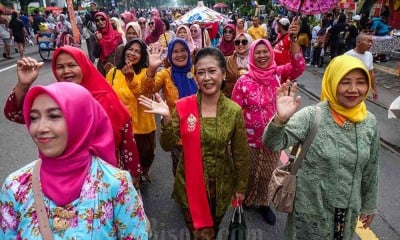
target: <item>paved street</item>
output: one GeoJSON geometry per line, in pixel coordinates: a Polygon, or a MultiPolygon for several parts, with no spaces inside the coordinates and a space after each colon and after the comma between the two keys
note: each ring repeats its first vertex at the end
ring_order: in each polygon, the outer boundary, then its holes
{"type": "MultiPolygon", "coordinates": [[[[150,219],[154,235],[153,239],[167,240],[182,239],[187,239],[188,233],[186,229],[182,215],[176,203],[170,198],[173,180],[170,156],[157,145],[156,156],[150,175],[152,182],[144,185],[141,191],[143,196],[146,212],[150,219]]],[[[372,227],[373,232],[380,239],[395,240],[400,239],[400,192],[398,176],[400,172],[400,155],[382,147],[381,160],[379,210],[372,227]]],[[[0,158],[2,162],[0,166],[0,182],[2,183],[9,173],[36,159],[37,155],[37,150],[27,133],[25,126],[13,123],[5,119],[4,115],[0,113],[0,158]]],[[[381,138],[396,150],[399,146],[400,120],[387,120],[387,107],[393,99],[399,95],[400,89],[400,78],[391,74],[394,65],[399,63],[398,59],[392,59],[391,62],[375,64],[378,73],[379,97],[378,103],[368,102],[368,109],[376,115],[379,121],[381,138]],[[384,72],[385,68],[390,70],[384,72]]],[[[247,224],[249,231],[249,239],[254,240],[277,240],[282,239],[286,218],[285,214],[277,213],[277,223],[274,227],[266,224],[256,210],[252,209],[245,212],[247,224]]],[[[298,80],[304,90],[301,94],[302,98],[302,106],[313,104],[317,101],[311,96],[319,96],[323,69],[308,67],[306,71],[298,80]]],[[[16,82],[16,70],[15,65],[16,59],[8,60],[0,59],[0,100],[2,108],[10,90],[16,82]]],[[[48,84],[55,81],[51,69],[50,63],[46,63],[41,72],[37,84],[48,84]]],[[[226,239],[231,210],[229,211],[222,223],[219,239],[226,239]]],[[[27,55],[37,58],[37,46],[27,48],[27,55]]],[[[358,239],[373,239],[368,235],[358,239]]],[[[17,59],[19,54],[12,54],[17,59]]]]}

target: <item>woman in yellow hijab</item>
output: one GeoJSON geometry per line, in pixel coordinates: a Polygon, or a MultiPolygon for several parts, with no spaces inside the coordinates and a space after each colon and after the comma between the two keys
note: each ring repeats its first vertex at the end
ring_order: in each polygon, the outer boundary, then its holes
{"type": "Polygon", "coordinates": [[[273,151],[279,151],[303,143],[310,130],[315,117],[316,109],[320,108],[321,120],[317,133],[305,155],[302,165],[297,175],[297,187],[293,213],[288,215],[284,239],[353,239],[354,231],[358,219],[365,228],[370,225],[377,210],[378,187],[379,139],[376,117],[367,111],[365,101],[371,87],[371,81],[368,71],[360,60],[350,56],[343,55],[333,59],[328,66],[323,77],[322,86],[321,103],[306,107],[297,112],[300,102],[300,97],[296,96],[297,85],[290,86],[289,82],[285,83],[278,89],[276,102],[277,112],[275,116],[264,130],[263,139],[263,144],[273,151]]]}

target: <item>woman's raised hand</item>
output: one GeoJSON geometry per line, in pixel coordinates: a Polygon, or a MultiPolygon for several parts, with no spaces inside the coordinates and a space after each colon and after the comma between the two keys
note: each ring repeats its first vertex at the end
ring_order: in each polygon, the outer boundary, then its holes
{"type": "Polygon", "coordinates": [[[158,44],[151,44],[153,45],[149,46],[147,50],[149,58],[149,69],[155,70],[162,64],[163,60],[161,57],[162,53],[163,53],[163,49],[162,47],[157,45],[158,44]]]}
{"type": "Polygon", "coordinates": [[[18,84],[25,87],[29,88],[33,82],[37,79],[39,72],[40,68],[45,64],[43,62],[39,62],[36,60],[32,58],[28,57],[24,57],[24,58],[18,60],[17,63],[17,70],[18,84]]]}
{"type": "Polygon", "coordinates": [[[139,103],[147,108],[148,110],[143,111],[145,112],[158,114],[165,117],[170,117],[170,113],[169,108],[165,101],[162,100],[161,96],[157,93],[155,93],[155,97],[156,101],[153,100],[142,95],[139,98],[139,103]]]}
{"type": "Polygon", "coordinates": [[[298,35],[300,30],[300,23],[301,25],[300,19],[299,17],[295,17],[293,18],[288,30],[289,35],[292,40],[297,38],[298,35]]]}
{"type": "Polygon", "coordinates": [[[291,116],[295,113],[298,108],[300,104],[300,96],[296,96],[297,90],[297,83],[292,84],[288,79],[287,81],[280,86],[277,90],[276,99],[276,103],[277,113],[279,120],[285,123],[289,120],[291,116]]]}

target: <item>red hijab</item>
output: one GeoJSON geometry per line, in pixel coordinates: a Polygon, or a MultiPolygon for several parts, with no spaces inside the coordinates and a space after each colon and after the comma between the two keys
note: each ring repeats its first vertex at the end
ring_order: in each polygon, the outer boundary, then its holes
{"type": "Polygon", "coordinates": [[[31,108],[36,97],[41,94],[48,94],[58,105],[63,114],[66,124],[68,138],[66,147],[63,153],[56,157],[47,157],[39,151],[39,156],[42,161],[40,172],[40,180],[43,193],[52,200],[59,206],[63,206],[72,202],[80,196],[85,179],[89,171],[92,161],[92,155],[99,157],[115,166],[116,161],[114,141],[110,122],[105,111],[86,89],[77,84],[68,82],[62,82],[44,86],[35,86],[26,95],[23,108],[26,125],[29,129],[31,123],[30,114],[31,108]]]}
{"type": "Polygon", "coordinates": [[[104,28],[101,29],[97,28],[98,32],[102,34],[102,38],[98,41],[98,45],[99,44],[101,49],[100,56],[99,58],[101,62],[104,62],[108,56],[114,52],[115,52],[116,48],[122,43],[122,37],[120,33],[112,28],[112,26],[108,17],[105,13],[101,12],[97,12],[95,15],[95,20],[97,16],[101,16],[105,18],[105,20],[106,24],[104,28]]]}
{"type": "Polygon", "coordinates": [[[229,56],[233,55],[235,49],[234,40],[236,36],[236,27],[232,24],[226,24],[228,25],[224,26],[223,31],[224,31],[228,28],[229,28],[233,31],[233,35],[232,40],[228,42],[228,41],[225,40],[224,36],[223,36],[219,47],[222,52],[224,55],[225,56],[229,56]]]}
{"type": "Polygon", "coordinates": [[[159,18],[154,18],[150,21],[153,21],[155,26],[154,30],[150,32],[150,33],[146,38],[145,40],[146,44],[149,44],[157,42],[162,34],[164,34],[164,25],[161,19],[159,18]]]}
{"type": "Polygon", "coordinates": [[[72,56],[81,68],[83,73],[82,78],[81,85],[87,89],[106,111],[110,119],[113,130],[116,147],[120,144],[121,140],[120,131],[124,126],[131,119],[129,113],[114,91],[104,78],[98,71],[82,50],[78,48],[70,46],[65,46],[55,50],[53,57],[52,66],[53,73],[57,80],[60,81],[56,73],[56,61],[59,54],[64,52],[72,56]]]}

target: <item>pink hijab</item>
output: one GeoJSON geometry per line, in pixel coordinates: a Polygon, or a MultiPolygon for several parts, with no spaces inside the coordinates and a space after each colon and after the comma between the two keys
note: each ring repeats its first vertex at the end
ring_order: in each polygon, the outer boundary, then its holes
{"type": "Polygon", "coordinates": [[[255,81],[259,83],[264,85],[268,85],[272,87],[271,89],[275,89],[279,86],[279,82],[277,79],[277,67],[274,58],[274,52],[272,47],[269,41],[264,39],[259,39],[255,41],[254,41],[250,47],[248,58],[249,66],[249,70],[244,76],[252,78],[255,81]],[[255,48],[261,44],[265,44],[271,54],[270,57],[270,65],[265,68],[261,68],[257,67],[254,60],[254,56],[255,48]]]}
{"type": "Polygon", "coordinates": [[[198,24],[194,24],[190,26],[190,29],[194,28],[197,32],[196,35],[191,34],[194,44],[194,45],[200,49],[202,48],[202,35],[201,28],[198,24]]]}
{"type": "Polygon", "coordinates": [[[176,34],[178,38],[178,33],[181,28],[184,28],[186,30],[187,34],[186,39],[184,39],[188,45],[189,47],[190,53],[192,54],[196,46],[195,45],[190,31],[189,27],[185,25],[183,25],[179,26],[176,30],[176,34]]]}
{"type": "Polygon", "coordinates": [[[77,84],[68,82],[60,82],[45,86],[36,86],[30,89],[25,98],[23,108],[25,120],[28,130],[31,123],[30,116],[30,111],[33,103],[36,97],[41,94],[46,94],[53,98],[62,111],[67,125],[68,137],[66,149],[60,156],[54,157],[47,157],[39,151],[39,156],[42,160],[40,172],[40,179],[43,193],[52,200],[59,206],[63,206],[79,198],[83,184],[91,165],[91,156],[95,155],[115,166],[116,162],[114,138],[111,124],[104,109],[92,96],[90,92],[83,87],[77,84]]]}

